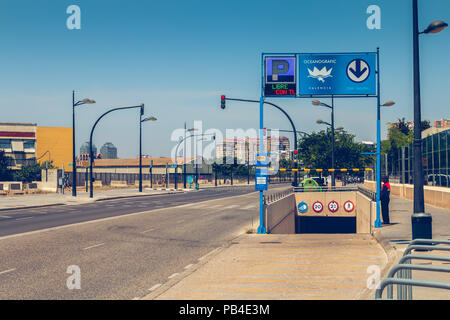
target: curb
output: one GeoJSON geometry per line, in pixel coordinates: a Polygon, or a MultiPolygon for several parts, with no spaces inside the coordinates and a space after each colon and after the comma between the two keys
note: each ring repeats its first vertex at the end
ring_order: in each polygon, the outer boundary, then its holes
{"type": "MultiPolygon", "coordinates": [[[[387,257],[387,263],[383,267],[380,274],[380,281],[382,281],[387,275],[389,271],[397,262],[401,257],[402,253],[392,246],[388,238],[384,238],[381,234],[381,230],[375,230],[372,234],[372,236],[382,248],[385,253],[387,257]]],[[[374,300],[375,294],[375,290],[371,289],[365,288],[361,294],[356,298],[359,300],[374,300]]]]}
{"type": "Polygon", "coordinates": [[[88,199],[85,201],[78,201],[73,203],[69,202],[61,202],[52,204],[38,205],[24,206],[5,208],[0,208],[0,212],[3,211],[21,210],[28,209],[47,207],[55,206],[70,205],[76,205],[89,203],[96,202],[112,200],[125,198],[146,197],[156,196],[161,195],[181,193],[185,193],[180,191],[174,191],[176,192],[172,192],[153,194],[132,195],[118,196],[114,196],[105,198],[93,199],[88,199]]]}
{"type": "Polygon", "coordinates": [[[8,208],[1,208],[0,211],[7,211],[18,210],[29,209],[38,208],[54,206],[61,206],[67,204],[65,203],[56,203],[54,204],[37,205],[27,206],[16,207],[8,208]]]}

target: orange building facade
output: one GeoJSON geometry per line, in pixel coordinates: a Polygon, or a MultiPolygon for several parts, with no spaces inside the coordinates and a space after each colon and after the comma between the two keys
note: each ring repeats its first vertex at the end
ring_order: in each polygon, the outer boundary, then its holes
{"type": "Polygon", "coordinates": [[[72,127],[40,127],[38,126],[36,130],[36,158],[37,162],[42,164],[48,161],[53,161],[54,166],[60,169],[64,166],[64,170],[71,172],[72,170],[72,127]]]}

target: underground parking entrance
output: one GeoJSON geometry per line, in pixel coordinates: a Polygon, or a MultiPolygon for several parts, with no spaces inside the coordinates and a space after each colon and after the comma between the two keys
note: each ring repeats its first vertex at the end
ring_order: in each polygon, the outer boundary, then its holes
{"type": "Polygon", "coordinates": [[[357,232],[356,227],[356,217],[340,217],[318,216],[296,216],[296,232],[294,233],[301,234],[349,234],[357,232]]]}
{"type": "Polygon", "coordinates": [[[360,188],[356,187],[342,187],[340,188],[321,188],[318,192],[310,191],[306,192],[300,188],[293,188],[291,193],[285,194],[281,197],[269,197],[265,204],[264,213],[264,217],[267,233],[278,234],[355,234],[363,233],[367,234],[371,233],[373,227],[376,214],[376,204],[373,200],[373,197],[360,188]]]}

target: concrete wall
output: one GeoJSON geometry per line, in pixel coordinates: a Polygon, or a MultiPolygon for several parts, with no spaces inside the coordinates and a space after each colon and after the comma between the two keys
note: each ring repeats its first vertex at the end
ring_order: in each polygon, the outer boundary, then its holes
{"type": "Polygon", "coordinates": [[[372,233],[376,217],[376,202],[372,202],[368,197],[359,192],[356,192],[356,205],[357,219],[356,223],[357,229],[357,233],[372,233]]]}
{"type": "MultiPolygon", "coordinates": [[[[424,186],[424,197],[425,203],[431,205],[444,208],[446,209],[450,209],[450,188],[431,186],[424,186]]],[[[391,195],[411,200],[413,200],[414,196],[414,186],[410,184],[404,184],[390,183],[391,187],[391,195]]],[[[376,182],[372,181],[365,181],[364,184],[365,187],[370,189],[376,191],[376,182]]]]}
{"type": "Polygon", "coordinates": [[[375,220],[376,204],[360,193],[355,191],[347,191],[345,192],[299,192],[295,193],[296,203],[296,209],[298,204],[303,201],[307,203],[308,207],[308,211],[305,213],[301,213],[296,210],[298,216],[311,216],[348,217],[356,217],[356,233],[371,233],[375,220]],[[338,211],[334,213],[329,211],[328,206],[329,202],[333,200],[338,203],[339,207],[338,211]],[[313,211],[312,206],[316,201],[320,201],[323,205],[323,210],[320,214],[313,211]],[[354,210],[348,213],[344,208],[344,202],[351,201],[354,205],[354,210]]]}
{"type": "Polygon", "coordinates": [[[281,199],[268,204],[266,206],[264,214],[264,223],[268,233],[277,234],[291,234],[295,233],[295,220],[297,215],[306,216],[352,217],[356,217],[356,232],[364,234],[372,233],[376,216],[376,203],[371,201],[367,196],[355,191],[347,192],[299,192],[291,194],[281,199]],[[312,206],[315,201],[320,201],[323,205],[324,209],[320,214],[313,211],[312,206]],[[328,203],[333,200],[339,204],[338,212],[333,213],[328,210],[328,203]],[[309,208],[306,213],[301,213],[297,211],[298,204],[303,201],[306,202],[309,208]],[[348,213],[343,207],[346,201],[351,201],[354,205],[354,210],[348,213]]]}
{"type": "Polygon", "coordinates": [[[295,234],[295,218],[296,206],[294,193],[266,205],[264,217],[265,221],[264,220],[267,233],[278,234],[295,234]]]}

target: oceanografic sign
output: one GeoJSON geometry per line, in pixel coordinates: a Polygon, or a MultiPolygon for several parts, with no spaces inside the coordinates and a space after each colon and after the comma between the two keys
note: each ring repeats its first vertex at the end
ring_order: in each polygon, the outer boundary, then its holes
{"type": "Polygon", "coordinates": [[[265,65],[264,94],[266,97],[271,96],[296,96],[296,86],[297,74],[296,57],[269,57],[265,57],[265,65]]]}
{"type": "Polygon", "coordinates": [[[376,95],[376,53],[351,53],[347,54],[298,54],[298,71],[299,95],[376,95]]]}

